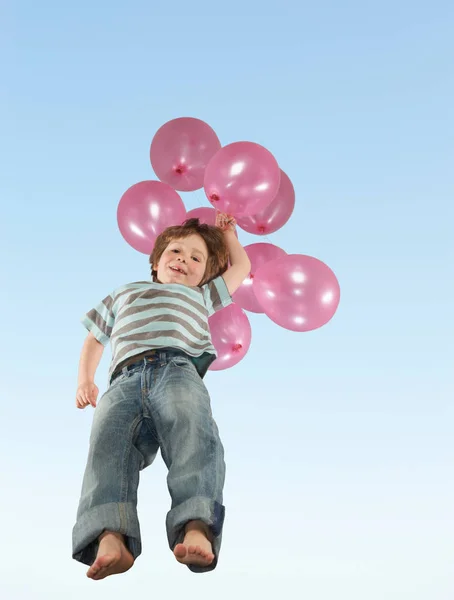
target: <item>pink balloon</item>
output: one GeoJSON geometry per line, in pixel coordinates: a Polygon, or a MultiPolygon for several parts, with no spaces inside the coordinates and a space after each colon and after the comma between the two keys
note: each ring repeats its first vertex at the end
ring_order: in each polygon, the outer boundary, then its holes
{"type": "Polygon", "coordinates": [[[193,191],[203,187],[205,167],[209,161],[221,147],[221,143],[213,129],[205,122],[195,118],[187,117],[181,117],[167,122],[157,131],[152,141],[150,149],[150,159],[153,169],[160,180],[170,185],[175,189],[181,191],[193,191]]]}
{"type": "Polygon", "coordinates": [[[198,207],[187,212],[184,220],[194,218],[198,218],[201,224],[204,223],[213,226],[215,225],[216,217],[216,211],[214,208],[206,207],[198,207]]]}
{"type": "Polygon", "coordinates": [[[240,228],[252,234],[261,235],[266,235],[274,232],[280,229],[289,219],[293,212],[295,204],[295,193],[293,185],[286,173],[281,170],[280,186],[276,196],[268,206],[260,212],[254,215],[248,216],[241,216],[237,218],[237,223],[240,228]]]}
{"type": "Polygon", "coordinates": [[[186,210],[182,200],[176,191],[166,184],[158,181],[143,181],[132,186],[124,193],[118,205],[117,212],[117,220],[120,231],[125,240],[136,250],[145,254],[151,253],[158,235],[166,228],[173,225],[179,225],[185,217],[186,210]]]}
{"type": "Polygon", "coordinates": [[[259,268],[253,281],[254,291],[267,316],[277,324],[284,328],[294,331],[303,332],[317,329],[324,325],[332,318],[336,311],[340,300],[340,289],[338,281],[332,270],[324,263],[314,257],[298,254],[292,254],[265,264],[259,268]]]}
{"type": "Polygon", "coordinates": [[[216,360],[212,363],[209,369],[214,371],[227,369],[235,365],[243,359],[249,349],[251,341],[251,328],[249,320],[247,316],[239,306],[234,303],[217,312],[209,318],[209,325],[211,333],[212,342],[217,352],[218,356],[216,360]]]}
{"type": "Polygon", "coordinates": [[[280,180],[280,170],[278,164],[272,154],[262,146],[251,142],[235,142],[220,149],[209,162],[206,168],[204,182],[205,195],[214,207],[221,211],[236,216],[253,215],[265,209],[277,194],[280,180]]]}
{"type": "Polygon", "coordinates": [[[269,243],[256,243],[244,247],[245,250],[251,262],[251,272],[234,294],[232,299],[242,308],[255,313],[263,313],[264,311],[255,294],[254,289],[253,282],[256,272],[260,267],[268,262],[272,261],[287,255],[285,251],[279,247],[269,243]]]}

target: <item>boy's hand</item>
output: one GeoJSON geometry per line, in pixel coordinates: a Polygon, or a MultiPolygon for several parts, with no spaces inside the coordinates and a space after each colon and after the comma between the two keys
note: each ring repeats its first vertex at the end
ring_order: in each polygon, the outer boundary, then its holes
{"type": "Polygon", "coordinates": [[[223,231],[235,231],[236,221],[234,217],[225,213],[218,212],[216,215],[215,225],[223,231]]]}
{"type": "Polygon", "coordinates": [[[86,382],[79,385],[77,389],[76,396],[76,408],[83,409],[90,404],[95,408],[98,394],[99,390],[94,382],[86,382]]]}

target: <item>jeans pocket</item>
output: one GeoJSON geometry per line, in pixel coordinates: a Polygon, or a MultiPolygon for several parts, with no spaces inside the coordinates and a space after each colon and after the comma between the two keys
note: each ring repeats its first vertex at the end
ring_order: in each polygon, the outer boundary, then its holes
{"type": "Polygon", "coordinates": [[[169,363],[172,366],[178,371],[184,372],[185,376],[190,376],[196,378],[200,378],[194,363],[189,357],[181,356],[177,355],[170,358],[169,363]]]}
{"type": "Polygon", "coordinates": [[[179,368],[183,368],[191,367],[192,363],[189,359],[182,356],[173,356],[175,357],[171,357],[169,362],[174,366],[178,367],[179,368]]]}

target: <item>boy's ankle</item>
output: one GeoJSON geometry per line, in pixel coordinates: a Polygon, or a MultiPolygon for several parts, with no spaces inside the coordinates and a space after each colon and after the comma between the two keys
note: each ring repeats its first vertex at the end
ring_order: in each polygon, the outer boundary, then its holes
{"type": "Polygon", "coordinates": [[[99,536],[98,541],[98,542],[102,542],[100,541],[107,535],[112,535],[119,539],[122,543],[125,543],[125,539],[123,534],[117,532],[111,531],[105,531],[99,536]]]}
{"type": "Polygon", "coordinates": [[[210,529],[207,524],[200,520],[194,520],[188,522],[185,527],[185,534],[191,531],[197,531],[202,533],[211,543],[212,539],[212,534],[210,529]]]}

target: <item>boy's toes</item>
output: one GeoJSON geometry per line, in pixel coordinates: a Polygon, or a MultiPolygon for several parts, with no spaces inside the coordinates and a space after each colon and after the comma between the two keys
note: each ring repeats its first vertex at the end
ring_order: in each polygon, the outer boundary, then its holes
{"type": "Polygon", "coordinates": [[[190,551],[189,549],[185,549],[187,548],[182,544],[177,544],[177,545],[174,550],[174,555],[175,553],[176,558],[181,559],[185,558],[188,551],[190,551]]]}

